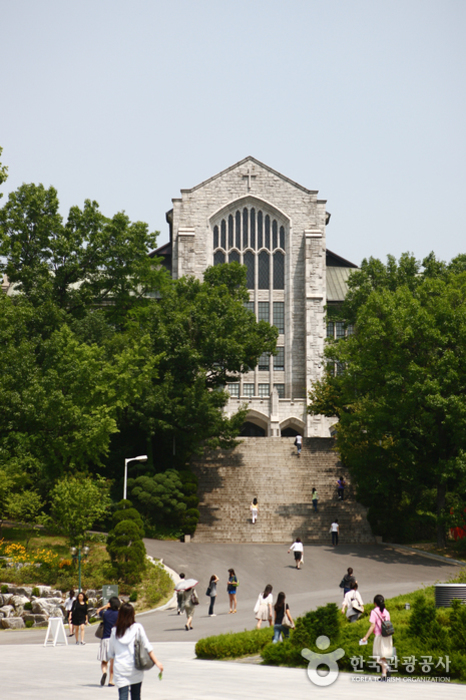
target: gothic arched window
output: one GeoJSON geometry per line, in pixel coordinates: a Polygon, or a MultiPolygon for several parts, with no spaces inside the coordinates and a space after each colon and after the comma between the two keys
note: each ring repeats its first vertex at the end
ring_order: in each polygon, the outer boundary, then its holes
{"type": "Polygon", "coordinates": [[[228,248],[231,249],[234,245],[234,239],[233,220],[233,216],[230,214],[228,218],[228,248]]]}
{"type": "Polygon", "coordinates": [[[240,263],[240,255],[238,251],[234,250],[229,252],[229,262],[236,262],[240,263]]]}
{"type": "Polygon", "coordinates": [[[220,264],[225,262],[225,256],[224,252],[219,250],[214,255],[214,265],[220,264]]]}
{"type": "Polygon", "coordinates": [[[226,224],[225,219],[222,219],[221,224],[221,246],[224,250],[225,249],[227,248],[226,241],[226,224]]]}
{"type": "Polygon", "coordinates": [[[254,289],[255,285],[255,254],[251,251],[247,251],[244,255],[244,263],[247,269],[246,280],[248,290],[249,289],[254,289]]]}
{"type": "Polygon", "coordinates": [[[285,274],[284,255],[280,251],[276,251],[273,256],[273,289],[277,290],[284,289],[285,285],[285,274]]]}
{"type": "Polygon", "coordinates": [[[258,260],[258,289],[269,289],[270,283],[270,275],[269,254],[264,250],[259,253],[258,260]]]}

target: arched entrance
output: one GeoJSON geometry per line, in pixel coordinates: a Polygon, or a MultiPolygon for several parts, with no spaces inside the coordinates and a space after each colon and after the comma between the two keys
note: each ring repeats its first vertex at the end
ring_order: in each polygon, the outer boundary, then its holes
{"type": "Polygon", "coordinates": [[[299,419],[295,417],[291,417],[281,422],[280,427],[281,437],[294,437],[299,434],[304,436],[305,432],[305,426],[304,422],[299,419]]]}
{"type": "Polygon", "coordinates": [[[254,423],[250,421],[246,421],[243,425],[240,434],[241,437],[265,437],[266,433],[265,429],[254,423]]]}

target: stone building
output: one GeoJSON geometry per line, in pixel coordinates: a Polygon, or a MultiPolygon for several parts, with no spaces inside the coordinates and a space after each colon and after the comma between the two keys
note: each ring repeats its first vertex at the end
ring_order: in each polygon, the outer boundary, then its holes
{"type": "Polygon", "coordinates": [[[326,243],[326,228],[330,219],[325,200],[319,199],[317,191],[307,189],[252,157],[248,157],[190,189],[182,189],[180,198],[173,199],[173,207],[167,214],[171,240],[152,254],[162,256],[174,279],[190,274],[200,278],[208,266],[236,260],[245,265],[250,296],[249,307],[259,320],[264,319],[277,326],[279,333],[276,356],[263,355],[254,370],[240,377],[238,382],[227,386],[231,396],[225,411],[231,414],[246,402],[249,410],[243,436],[292,436],[299,432],[306,437],[328,437],[333,420],[321,416],[313,417],[306,414],[306,398],[314,380],[322,376],[322,357],[326,333],[339,335],[345,332],[343,324],[326,323],[325,305],[341,304],[346,292],[346,279],[356,266],[328,250],[326,243]]]}

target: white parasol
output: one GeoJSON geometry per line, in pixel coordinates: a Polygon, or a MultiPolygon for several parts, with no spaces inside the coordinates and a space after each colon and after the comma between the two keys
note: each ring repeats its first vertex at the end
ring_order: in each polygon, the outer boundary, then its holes
{"type": "Polygon", "coordinates": [[[195,587],[198,583],[198,581],[192,578],[188,579],[181,579],[175,586],[175,591],[183,591],[188,590],[195,587]]]}

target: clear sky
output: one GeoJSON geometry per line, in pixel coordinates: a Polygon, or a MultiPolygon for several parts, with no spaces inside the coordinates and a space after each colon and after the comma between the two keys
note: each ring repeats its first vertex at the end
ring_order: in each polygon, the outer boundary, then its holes
{"type": "Polygon", "coordinates": [[[0,143],[10,176],[2,190],[7,193],[27,181],[57,187],[64,217],[72,204],[82,205],[86,198],[96,199],[107,216],[124,209],[131,219],[147,221],[152,230],[160,230],[159,245],[169,239],[165,215],[181,188],[189,188],[250,154],[309,189],[318,189],[333,217],[327,229],[327,248],[359,264],[364,257],[413,252],[420,260],[432,250],[443,260],[466,251],[465,195],[466,183],[466,2],[460,0],[91,0],[0,0],[1,83],[0,92],[0,143]]]}

